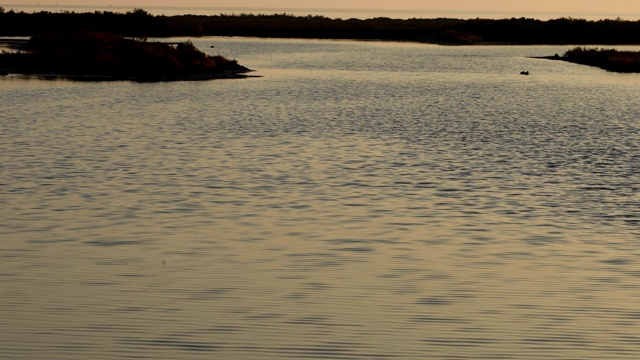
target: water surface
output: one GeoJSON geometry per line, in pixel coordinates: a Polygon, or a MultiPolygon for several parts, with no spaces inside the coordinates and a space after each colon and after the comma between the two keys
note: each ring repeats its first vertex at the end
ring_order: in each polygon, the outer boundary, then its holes
{"type": "Polygon", "coordinates": [[[640,193],[639,110],[640,75],[611,73],[595,68],[528,57],[566,52],[567,47],[451,47],[395,43],[223,38],[192,39],[202,50],[234,57],[263,77],[243,80],[154,83],[112,82],[75,82],[10,76],[0,79],[0,236],[1,319],[0,356],[10,359],[302,359],[636,359],[640,354],[640,284],[640,193]]]}

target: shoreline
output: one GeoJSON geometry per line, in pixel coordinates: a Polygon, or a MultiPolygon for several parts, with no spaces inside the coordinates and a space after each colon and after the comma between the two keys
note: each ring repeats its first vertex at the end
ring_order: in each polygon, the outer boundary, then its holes
{"type": "MultiPolygon", "coordinates": [[[[40,70],[33,68],[5,66],[0,68],[0,77],[12,75],[20,75],[28,77],[36,77],[44,79],[68,79],[74,81],[122,81],[145,82],[196,81],[235,79],[246,79],[262,76],[247,74],[254,71],[236,63],[235,68],[222,69],[218,71],[203,73],[197,71],[171,75],[149,74],[139,76],[130,74],[122,74],[124,75],[101,73],[101,70],[85,73],[65,72],[52,69],[40,70]]],[[[528,58],[545,60],[562,61],[587,66],[598,67],[607,71],[622,73],[640,73],[640,51],[618,51],[614,49],[591,49],[578,47],[565,53],[561,56],[557,54],[550,56],[529,56],[528,58]],[[618,55],[624,55],[628,58],[621,61],[618,55]],[[619,59],[612,59],[610,55],[616,55],[619,59]]],[[[28,47],[30,39],[19,37],[0,37],[0,49],[4,47],[2,54],[18,56],[29,53],[28,47]]],[[[447,46],[540,46],[540,44],[527,44],[492,42],[481,42],[470,44],[463,44],[419,41],[418,43],[430,45],[447,46]]],[[[160,41],[156,43],[169,47],[178,45],[171,42],[160,41]]],[[[330,39],[333,40],[358,41],[358,39],[330,39]]],[[[194,51],[198,50],[189,42],[194,51]]],[[[381,39],[377,41],[395,41],[381,39]]],[[[545,44],[549,46],[556,46],[556,44],[545,44]]],[[[361,41],[373,41],[371,39],[361,41]]]]}
{"type": "MultiPolygon", "coordinates": [[[[195,39],[208,38],[234,38],[232,37],[251,39],[251,38],[262,39],[299,40],[341,41],[372,42],[410,43],[419,44],[434,45],[455,47],[462,46],[524,46],[528,47],[535,46],[630,46],[636,46],[640,47],[640,44],[632,43],[606,44],[595,42],[582,44],[570,43],[534,43],[490,41],[481,41],[470,44],[463,44],[454,42],[419,40],[372,38],[363,39],[361,38],[347,38],[299,37],[280,36],[282,37],[271,36],[239,35],[203,35],[201,36],[191,36],[195,39]]],[[[10,49],[16,51],[24,51],[31,36],[25,36],[13,37],[0,35],[0,50],[4,44],[5,50],[10,49]]],[[[169,36],[157,37],[159,43],[174,44],[170,41],[164,41],[160,39],[184,38],[184,35],[171,35],[169,36]]],[[[545,58],[548,56],[542,56],[534,58],[545,58]]]]}
{"type": "Polygon", "coordinates": [[[237,71],[231,71],[215,74],[190,74],[178,76],[142,76],[108,75],[76,74],[70,74],[49,72],[34,70],[26,70],[0,69],[0,76],[5,76],[16,75],[20,77],[35,77],[46,80],[63,79],[75,81],[95,82],[112,81],[152,82],[194,81],[221,80],[259,78],[263,76],[246,74],[255,70],[237,71]]]}

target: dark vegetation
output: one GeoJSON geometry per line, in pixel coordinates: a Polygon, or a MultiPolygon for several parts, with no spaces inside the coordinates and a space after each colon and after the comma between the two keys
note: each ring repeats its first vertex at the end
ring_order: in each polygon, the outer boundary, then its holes
{"type": "Polygon", "coordinates": [[[30,36],[45,32],[89,29],[98,32],[110,32],[132,37],[205,36],[246,36],[296,38],[399,40],[459,44],[496,43],[539,44],[640,44],[640,21],[610,20],[587,21],[583,19],[563,18],[545,21],[526,18],[497,19],[475,19],[465,20],[441,18],[431,19],[406,19],[375,18],[366,20],[354,19],[333,19],[322,16],[294,16],[285,14],[265,15],[248,14],[207,16],[192,15],[172,16],[154,16],[140,9],[125,13],[99,11],[87,13],[61,12],[57,13],[47,12],[28,13],[0,10],[0,36],[30,36]]]}
{"type": "MultiPolygon", "coordinates": [[[[359,19],[333,19],[322,16],[296,16],[284,14],[264,15],[249,14],[205,16],[196,15],[166,16],[154,16],[141,9],[125,13],[98,11],[92,13],[46,12],[29,13],[8,11],[0,7],[0,36],[33,36],[24,49],[16,53],[4,53],[0,55],[0,74],[8,73],[5,69],[25,73],[49,73],[137,78],[195,79],[233,76],[249,70],[221,56],[209,56],[199,51],[189,42],[172,45],[146,41],[147,37],[196,36],[242,36],[296,38],[382,40],[409,41],[466,45],[487,43],[508,44],[640,44],[640,21],[610,20],[587,21],[583,19],[563,18],[545,21],[527,18],[462,20],[445,18],[404,20],[387,18],[359,19]]],[[[607,49],[591,49],[578,47],[562,55],[549,58],[600,67],[611,71],[628,72],[640,72],[640,53],[607,49]]]]}
{"type": "Polygon", "coordinates": [[[624,51],[620,51],[613,49],[603,49],[578,47],[566,52],[560,59],[575,63],[599,67],[610,71],[621,72],[640,72],[640,52],[624,51]]]}
{"type": "Polygon", "coordinates": [[[37,35],[31,38],[26,45],[26,50],[13,53],[0,53],[0,69],[5,69],[3,73],[51,74],[74,77],[101,77],[106,79],[119,78],[154,80],[188,79],[193,80],[230,77],[240,77],[240,73],[249,71],[234,60],[230,60],[220,56],[210,56],[203,53],[189,42],[171,44],[156,42],[148,42],[144,39],[136,40],[113,34],[89,31],[76,31],[72,32],[54,32],[37,35]]]}

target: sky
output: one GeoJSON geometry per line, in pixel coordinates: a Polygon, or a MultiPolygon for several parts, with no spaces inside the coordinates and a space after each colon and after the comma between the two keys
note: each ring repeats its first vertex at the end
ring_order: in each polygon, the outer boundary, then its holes
{"type": "Polygon", "coordinates": [[[0,5],[10,9],[10,5],[72,6],[70,5],[93,6],[135,7],[145,9],[153,7],[177,7],[181,8],[196,7],[222,8],[277,9],[293,10],[298,9],[344,9],[367,10],[441,10],[472,13],[508,13],[526,16],[533,13],[561,14],[565,16],[574,16],[578,17],[582,14],[610,14],[614,17],[621,17],[630,16],[636,18],[640,18],[640,0],[0,0],[0,5]]]}
{"type": "Polygon", "coordinates": [[[640,13],[640,0],[537,0],[533,1],[517,0],[0,0],[0,5],[65,5],[96,6],[133,6],[142,8],[155,6],[178,7],[191,7],[270,8],[315,9],[329,8],[338,9],[392,9],[433,10],[469,10],[523,12],[547,12],[605,13],[636,14],[640,13]]]}

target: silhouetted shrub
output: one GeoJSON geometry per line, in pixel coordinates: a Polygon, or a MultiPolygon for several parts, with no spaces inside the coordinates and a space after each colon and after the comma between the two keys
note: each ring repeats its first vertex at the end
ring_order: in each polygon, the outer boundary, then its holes
{"type": "Polygon", "coordinates": [[[262,15],[248,14],[224,14],[212,16],[196,15],[154,16],[140,8],[123,14],[105,11],[90,13],[61,12],[55,13],[45,11],[30,13],[8,11],[0,12],[0,35],[28,36],[46,32],[88,29],[98,32],[109,32],[131,37],[205,36],[245,36],[295,38],[367,39],[423,41],[435,41],[455,43],[476,43],[479,37],[485,42],[533,44],[640,44],[640,21],[630,21],[619,19],[588,21],[584,19],[562,18],[544,21],[530,18],[492,19],[472,19],[466,20],[445,18],[423,19],[393,19],[381,17],[370,19],[333,19],[322,16],[296,16],[285,14],[262,15]]]}
{"type": "Polygon", "coordinates": [[[234,61],[218,56],[209,56],[201,52],[190,42],[172,45],[158,42],[150,42],[128,39],[116,34],[87,31],[77,31],[75,32],[58,32],[42,34],[31,38],[28,43],[28,52],[0,55],[0,68],[6,68],[17,72],[56,73],[68,75],[120,76],[133,77],[181,77],[189,75],[213,75],[228,72],[244,72],[249,71],[234,61]]]}
{"type": "Polygon", "coordinates": [[[571,62],[587,65],[596,66],[607,70],[619,72],[640,72],[640,52],[626,51],[618,51],[614,49],[603,49],[578,47],[568,51],[564,55],[564,59],[571,62]]]}
{"type": "Polygon", "coordinates": [[[444,43],[463,45],[470,45],[478,43],[482,40],[480,36],[469,34],[454,30],[450,29],[438,34],[435,38],[437,42],[444,43]]]}

